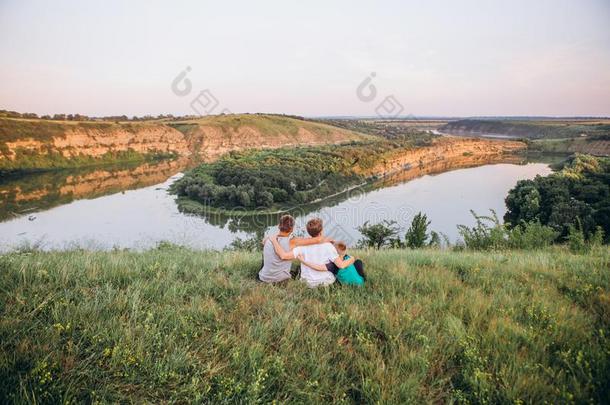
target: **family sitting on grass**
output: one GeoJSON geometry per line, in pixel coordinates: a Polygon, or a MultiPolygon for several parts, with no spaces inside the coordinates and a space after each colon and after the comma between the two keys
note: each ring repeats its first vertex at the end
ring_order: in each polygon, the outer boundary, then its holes
{"type": "Polygon", "coordinates": [[[324,237],[322,220],[318,218],[310,219],[305,226],[310,238],[299,238],[291,236],[294,228],[294,218],[289,215],[283,215],[279,222],[279,233],[265,239],[263,250],[263,265],[257,277],[259,281],[267,283],[278,283],[292,278],[290,271],[292,260],[298,259],[301,263],[300,279],[306,283],[311,288],[330,285],[337,281],[341,284],[350,285],[363,285],[366,279],[361,261],[347,255],[345,243],[324,237]]]}

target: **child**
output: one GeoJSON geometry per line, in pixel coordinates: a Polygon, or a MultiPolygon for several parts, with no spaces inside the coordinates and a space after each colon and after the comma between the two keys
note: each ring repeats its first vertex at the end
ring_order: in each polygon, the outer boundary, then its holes
{"type": "MultiPolygon", "coordinates": [[[[319,271],[327,270],[335,274],[337,279],[341,284],[362,286],[366,280],[366,275],[365,277],[362,261],[358,259],[354,263],[343,269],[339,269],[334,263],[330,262],[324,265],[313,264],[305,261],[302,255],[298,255],[298,259],[307,266],[319,271]]],[[[350,259],[350,256],[346,253],[347,248],[345,242],[339,241],[334,244],[340,258],[344,260],[350,259]]]]}

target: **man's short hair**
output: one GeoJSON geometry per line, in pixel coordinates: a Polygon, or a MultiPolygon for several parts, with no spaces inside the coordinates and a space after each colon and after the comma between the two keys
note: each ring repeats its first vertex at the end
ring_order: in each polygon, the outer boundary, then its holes
{"type": "Polygon", "coordinates": [[[283,232],[290,232],[293,230],[295,222],[294,218],[290,215],[282,215],[279,220],[279,230],[283,232]]]}
{"type": "Polygon", "coordinates": [[[318,218],[313,218],[307,222],[306,227],[308,234],[312,237],[317,237],[322,232],[323,228],[323,224],[322,219],[318,218]]]}

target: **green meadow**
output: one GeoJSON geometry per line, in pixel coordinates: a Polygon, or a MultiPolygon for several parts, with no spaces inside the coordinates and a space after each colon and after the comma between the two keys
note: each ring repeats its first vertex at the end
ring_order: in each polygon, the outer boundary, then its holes
{"type": "Polygon", "coordinates": [[[352,252],[366,262],[369,279],[365,288],[334,287],[312,290],[296,281],[274,286],[257,283],[254,278],[261,261],[260,253],[196,251],[167,245],[144,252],[125,251],[95,252],[79,250],[59,252],[21,251],[0,255],[0,402],[29,403],[123,402],[232,403],[312,403],[323,402],[364,403],[608,403],[610,395],[610,249],[598,246],[585,255],[574,255],[561,245],[538,251],[455,252],[431,249],[362,251],[352,252]]]}

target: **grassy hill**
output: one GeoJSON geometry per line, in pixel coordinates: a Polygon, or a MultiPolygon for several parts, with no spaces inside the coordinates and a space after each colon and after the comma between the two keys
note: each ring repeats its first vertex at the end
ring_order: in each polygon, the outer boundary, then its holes
{"type": "Polygon", "coordinates": [[[295,281],[277,287],[253,281],[260,264],[260,254],[243,252],[197,252],[169,246],[145,252],[15,252],[0,257],[0,402],[163,402],[256,403],[261,402],[436,403],[443,402],[498,403],[564,403],[607,402],[610,394],[610,250],[602,247],[585,256],[573,255],[559,247],[544,251],[479,253],[426,250],[355,251],[366,262],[370,280],[364,289],[340,287],[312,290],[295,281]]]}

